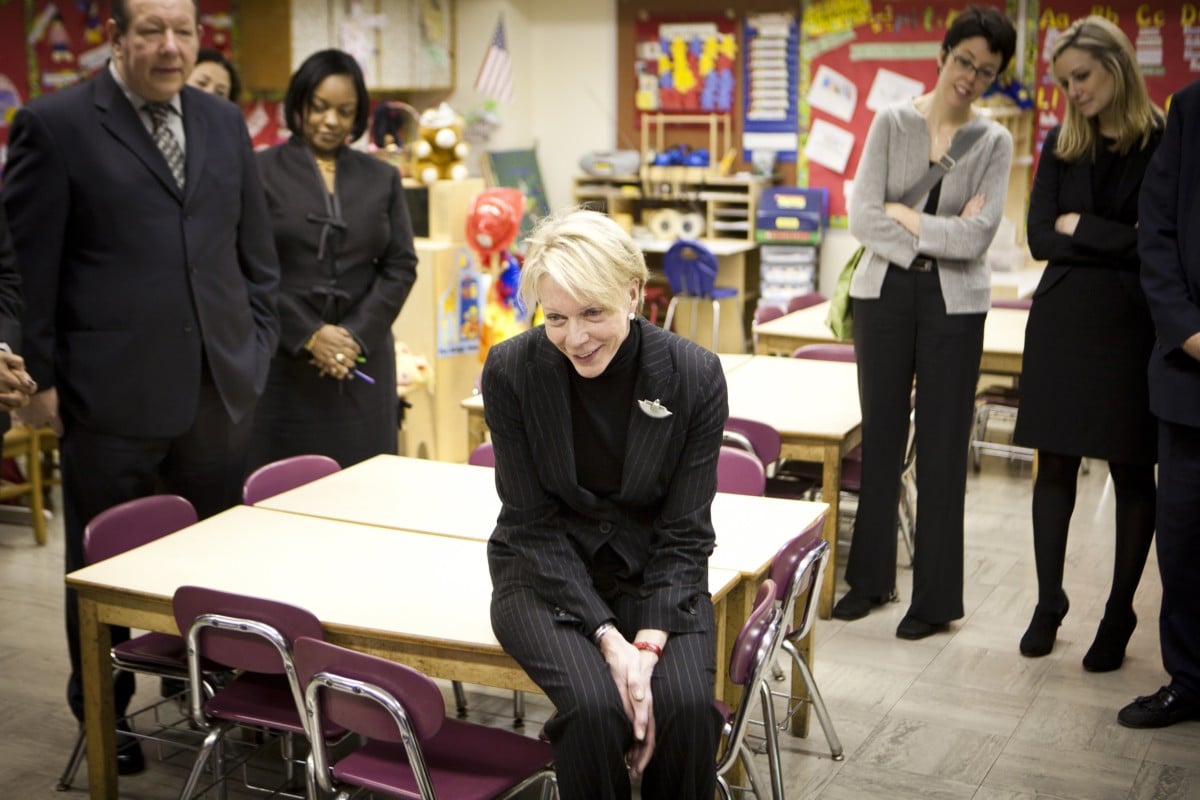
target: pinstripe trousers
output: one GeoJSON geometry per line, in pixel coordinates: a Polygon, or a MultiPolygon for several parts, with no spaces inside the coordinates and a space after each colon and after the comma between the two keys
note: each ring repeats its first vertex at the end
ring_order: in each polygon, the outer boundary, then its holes
{"type": "MultiPolygon", "coordinates": [[[[550,699],[558,712],[545,728],[553,747],[560,794],[563,800],[629,798],[632,790],[624,756],[633,742],[632,729],[605,660],[575,617],[545,601],[515,567],[499,547],[490,550],[495,586],[490,614],[494,631],[505,651],[512,655],[550,699]]],[[[713,704],[715,649],[712,603],[707,595],[695,607],[706,621],[704,632],[672,635],[654,672],[651,684],[656,733],[655,753],[642,778],[641,795],[644,800],[684,799],[711,800],[715,790],[715,760],[722,722],[713,704]]],[[[621,625],[624,609],[634,598],[620,594],[610,600],[620,632],[629,640],[637,633],[621,625]]]]}

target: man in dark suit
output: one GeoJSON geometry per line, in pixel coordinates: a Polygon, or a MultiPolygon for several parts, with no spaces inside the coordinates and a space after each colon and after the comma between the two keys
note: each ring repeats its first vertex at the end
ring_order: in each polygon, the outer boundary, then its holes
{"type": "MultiPolygon", "coordinates": [[[[275,302],[279,273],[265,201],[246,128],[236,106],[184,85],[198,50],[197,8],[191,0],[115,0],[106,31],[113,51],[110,63],[88,82],[35,100],[13,119],[3,197],[11,220],[25,291],[24,356],[40,388],[24,418],[61,428],[67,571],[83,566],[82,532],[89,519],[115,504],[157,492],[179,493],[191,500],[203,518],[238,502],[248,433],[278,335],[275,302]]],[[[77,717],[82,715],[76,604],[68,592],[66,621],[73,668],[67,696],[77,717]]],[[[131,676],[121,675],[116,691],[117,712],[123,711],[133,688],[131,676]]],[[[120,751],[136,755],[117,765],[126,775],[141,765],[135,746],[120,751]]],[[[128,633],[114,630],[114,643],[128,633]]]]}
{"type": "Polygon", "coordinates": [[[1140,697],[1119,712],[1118,722],[1129,727],[1157,728],[1200,717],[1200,543],[1200,153],[1194,144],[1200,140],[1200,81],[1175,94],[1162,140],[1145,176],[1140,197],[1139,252],[1142,263],[1142,282],[1155,324],[1157,337],[1148,368],[1151,407],[1159,419],[1159,477],[1157,523],[1157,553],[1162,585],[1160,641],[1164,666],[1172,681],[1152,695],[1140,697]]]}
{"type": "Polygon", "coordinates": [[[28,404],[36,385],[25,370],[24,360],[14,352],[19,349],[20,320],[22,309],[19,274],[14,250],[3,205],[0,203],[0,436],[10,428],[9,413],[28,404]]]}

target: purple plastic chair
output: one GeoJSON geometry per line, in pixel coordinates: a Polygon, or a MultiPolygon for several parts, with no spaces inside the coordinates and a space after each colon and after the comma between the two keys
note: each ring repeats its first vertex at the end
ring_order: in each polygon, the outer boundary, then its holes
{"type": "Polygon", "coordinates": [[[294,653],[299,679],[305,687],[304,698],[313,746],[307,772],[310,797],[329,796],[348,797],[354,786],[405,798],[476,800],[514,794],[538,781],[543,781],[543,798],[553,782],[552,751],[548,743],[508,731],[447,718],[441,692],[430,678],[408,666],[313,639],[301,638],[295,642],[294,653]],[[331,724],[365,737],[368,743],[333,763],[324,745],[324,733],[331,724]]]}
{"type": "MultiPolygon", "coordinates": [[[[179,495],[153,495],[128,501],[108,509],[95,516],[85,527],[83,541],[85,564],[91,565],[153,541],[195,523],[198,515],[189,501],[179,495]]],[[[113,669],[181,680],[188,678],[186,648],[181,636],[151,632],[137,636],[113,646],[110,655],[113,669]]],[[[56,786],[58,791],[69,790],[85,752],[85,733],[82,725],[67,765],[56,786]]]]}
{"type": "Polygon", "coordinates": [[[484,467],[495,467],[495,458],[493,446],[491,442],[484,442],[477,446],[469,456],[468,463],[472,465],[484,467]]]}
{"type": "Polygon", "coordinates": [[[992,308],[1022,309],[1027,310],[1031,308],[1032,304],[1032,298],[1016,298],[1014,299],[993,299],[990,304],[992,308]]]}
{"type": "Polygon", "coordinates": [[[833,343],[826,344],[815,344],[803,345],[792,352],[791,358],[844,362],[851,363],[856,362],[856,356],[853,344],[833,343]]]}
{"type": "Polygon", "coordinates": [[[778,586],[784,629],[781,648],[789,654],[807,689],[807,699],[785,692],[772,692],[773,696],[787,698],[786,713],[774,729],[766,728],[769,757],[780,763],[778,731],[787,731],[792,717],[804,701],[812,704],[830,747],[833,760],[840,761],[844,759],[843,749],[809,666],[800,652],[799,645],[812,629],[817,613],[819,594],[829,554],[829,544],[820,537],[825,518],[823,514],[806,529],[783,546],[772,559],[771,576],[778,586]],[[795,610],[802,597],[803,602],[798,615],[795,610]]]}
{"type": "Polygon", "coordinates": [[[810,292],[793,297],[788,300],[786,307],[787,314],[800,310],[814,306],[826,301],[827,298],[822,294],[818,292],[810,292]]]}
{"type": "Polygon", "coordinates": [[[759,325],[781,317],[787,312],[780,306],[772,304],[764,304],[756,307],[751,328],[754,351],[757,352],[757,329],[759,325]]]}
{"type": "MultiPolygon", "coordinates": [[[[296,678],[292,654],[293,643],[300,637],[323,638],[322,624],[311,612],[285,603],[194,586],[177,588],[172,601],[175,619],[187,642],[193,720],[207,733],[180,797],[190,798],[205,767],[211,758],[214,778],[222,792],[224,777],[222,744],[227,732],[237,724],[264,728],[281,734],[288,783],[294,778],[294,737],[307,732],[302,718],[303,688],[296,678]],[[202,658],[239,672],[236,678],[219,688],[206,702],[198,691],[202,658]]],[[[342,731],[330,728],[329,735],[338,735],[342,731]]],[[[273,791],[266,787],[249,787],[260,791],[273,791]]]]}
{"type": "Polygon", "coordinates": [[[702,244],[694,240],[680,239],[671,246],[663,256],[663,268],[673,293],[667,309],[664,328],[671,331],[677,304],[682,300],[692,301],[696,306],[693,310],[689,339],[695,340],[698,323],[698,305],[700,301],[711,301],[713,314],[712,327],[712,351],[718,352],[720,321],[720,300],[737,299],[738,291],[737,287],[722,287],[714,286],[719,266],[715,254],[702,244]]]}
{"type": "Polygon", "coordinates": [[[739,447],[754,454],[768,471],[779,459],[782,447],[780,434],[773,426],[756,420],[731,416],[725,422],[722,445],[739,447]]]}
{"type": "Polygon", "coordinates": [[[309,454],[286,458],[258,467],[245,481],[243,487],[243,502],[247,505],[253,505],[268,498],[339,471],[340,467],[334,459],[323,455],[309,454]]]}
{"type": "Polygon", "coordinates": [[[739,448],[722,445],[720,449],[717,468],[717,491],[747,495],[762,496],[766,485],[766,476],[762,462],[753,454],[739,448]]]}
{"type": "Polygon", "coordinates": [[[752,751],[745,741],[746,732],[752,721],[750,711],[757,692],[766,727],[775,728],[775,720],[771,694],[765,682],[766,674],[774,660],[782,641],[782,610],[776,605],[777,587],[773,579],[767,579],[759,586],[752,611],[736,637],[730,656],[729,680],[743,687],[742,697],[737,709],[731,709],[718,701],[716,705],[725,720],[722,746],[718,757],[717,772],[718,793],[725,800],[732,800],[733,792],[725,776],[740,757],[755,798],[783,798],[782,776],[777,774],[777,764],[770,761],[772,794],[766,794],[754,762],[752,751]]]}

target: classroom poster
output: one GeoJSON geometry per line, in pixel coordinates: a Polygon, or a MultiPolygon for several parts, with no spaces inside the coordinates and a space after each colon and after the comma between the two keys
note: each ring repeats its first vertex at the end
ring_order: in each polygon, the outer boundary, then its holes
{"type": "Polygon", "coordinates": [[[1062,121],[1067,102],[1064,92],[1055,82],[1050,61],[1055,42],[1074,20],[1093,14],[1101,15],[1118,25],[1134,45],[1136,56],[1152,100],[1164,108],[1173,93],[1200,77],[1200,3],[1186,2],[1127,0],[1099,4],[1085,0],[1059,0],[1042,3],[1037,14],[1035,101],[1036,115],[1035,161],[1039,156],[1047,133],[1062,121]]]}
{"type": "MultiPolygon", "coordinates": [[[[800,104],[801,156],[798,161],[798,184],[829,189],[831,224],[845,225],[848,194],[869,127],[876,111],[889,103],[913,97],[931,89],[937,77],[937,58],[945,31],[964,4],[959,0],[903,0],[883,4],[869,0],[803,0],[801,19],[800,104]]],[[[982,0],[1003,9],[1003,0],[982,0]]]]}
{"type": "Polygon", "coordinates": [[[709,19],[685,19],[652,15],[637,23],[635,31],[635,78],[637,82],[635,101],[639,121],[641,113],[728,113],[733,110],[735,85],[734,66],[738,53],[736,22],[719,15],[709,19]]]}

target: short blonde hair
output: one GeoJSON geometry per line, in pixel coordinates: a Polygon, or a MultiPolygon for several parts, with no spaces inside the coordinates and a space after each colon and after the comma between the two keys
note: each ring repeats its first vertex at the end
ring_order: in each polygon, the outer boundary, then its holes
{"type": "MultiPolygon", "coordinates": [[[[1127,154],[1136,143],[1141,148],[1148,143],[1151,131],[1162,124],[1163,114],[1150,100],[1134,49],[1124,32],[1116,25],[1101,16],[1090,16],[1076,21],[1055,41],[1050,62],[1052,66],[1066,49],[1075,48],[1090,55],[1113,77],[1115,86],[1112,105],[1119,129],[1114,150],[1121,154],[1127,154]]],[[[1101,140],[1098,120],[1089,120],[1069,101],[1057,142],[1056,155],[1064,161],[1073,162],[1085,156],[1093,156],[1101,140]]]]}
{"type": "Polygon", "coordinates": [[[527,240],[528,250],[522,267],[518,294],[525,307],[532,310],[540,301],[539,285],[543,277],[550,277],[577,302],[598,304],[607,311],[624,310],[627,306],[629,288],[636,286],[637,306],[640,311],[648,272],[643,253],[626,231],[607,215],[580,208],[569,208],[542,219],[527,240]]]}

